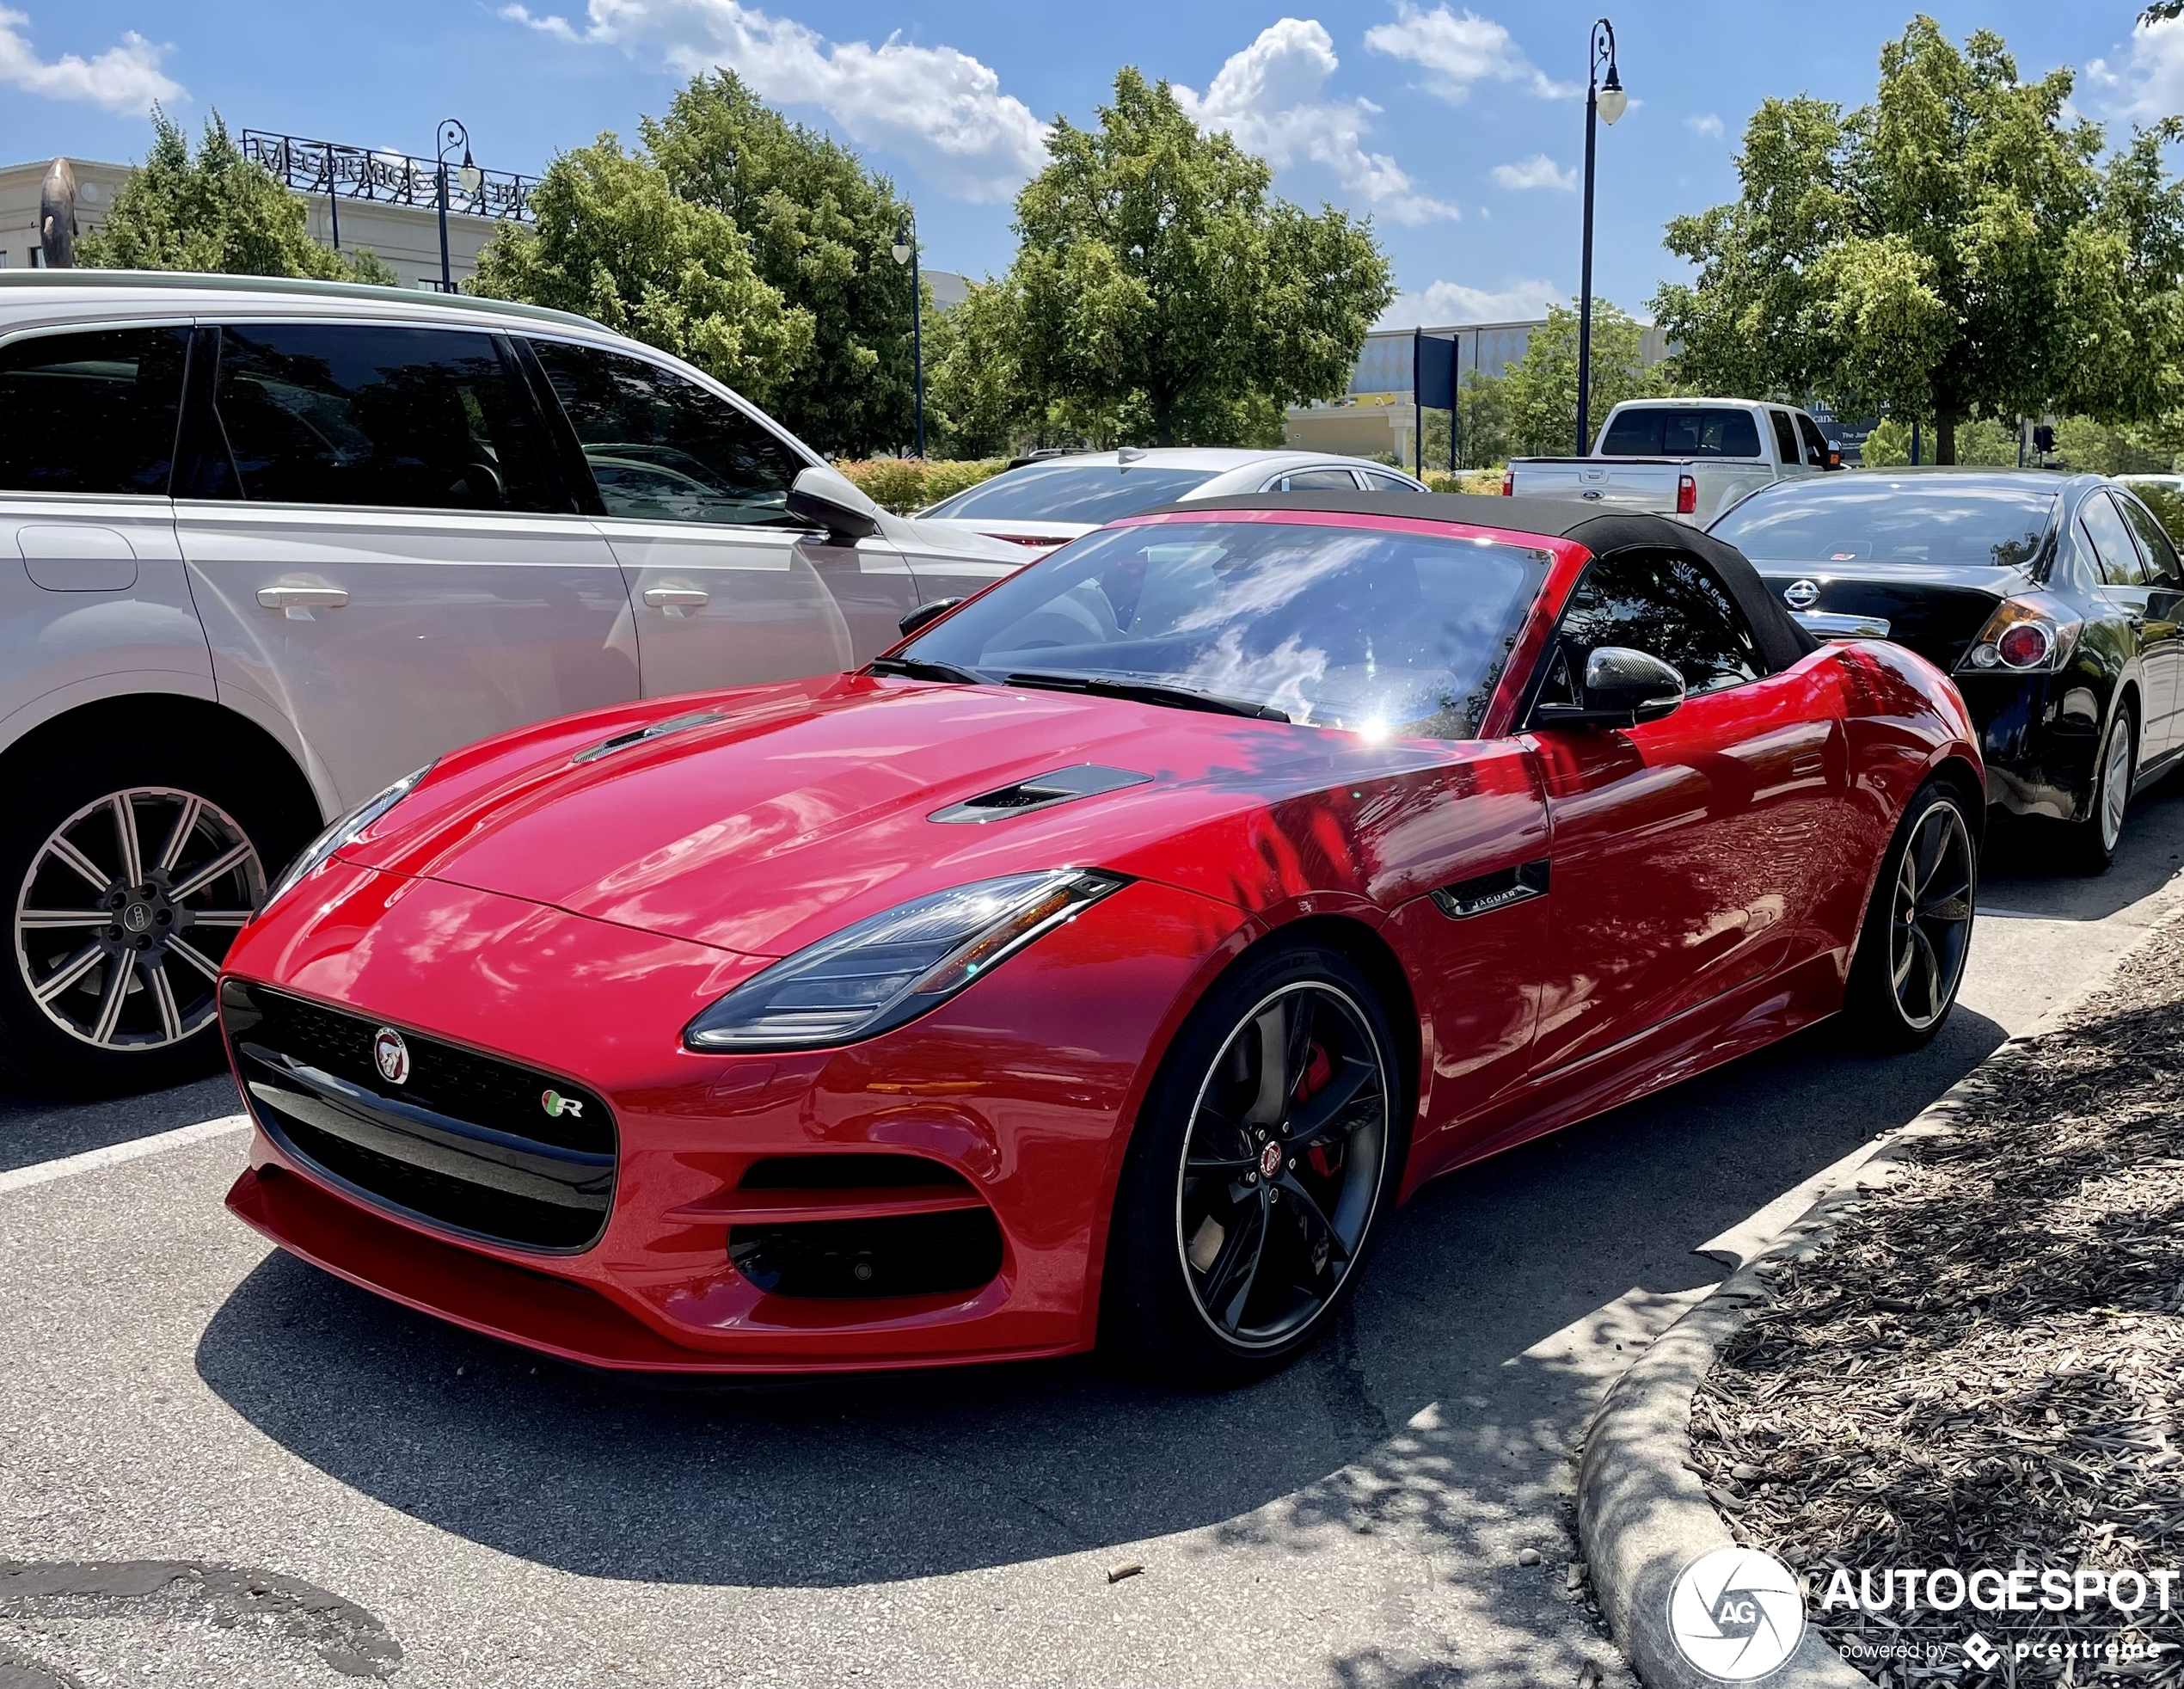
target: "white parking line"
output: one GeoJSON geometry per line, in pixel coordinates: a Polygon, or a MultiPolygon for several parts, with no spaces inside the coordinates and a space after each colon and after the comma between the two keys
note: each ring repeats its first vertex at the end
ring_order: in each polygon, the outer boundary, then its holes
{"type": "Polygon", "coordinates": [[[238,1114],[42,1163],[0,1172],[0,1195],[190,1145],[249,1129],[249,1117],[238,1114]]]}

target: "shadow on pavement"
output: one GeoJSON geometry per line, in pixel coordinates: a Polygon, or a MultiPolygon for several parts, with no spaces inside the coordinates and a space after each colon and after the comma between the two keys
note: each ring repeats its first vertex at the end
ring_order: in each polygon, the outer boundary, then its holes
{"type": "Polygon", "coordinates": [[[86,1102],[43,1096],[28,1096],[0,1088],[0,1172],[55,1159],[240,1113],[241,1106],[233,1080],[224,1073],[156,1093],[86,1102]]]}
{"type": "Polygon", "coordinates": [[[2105,875],[2085,876],[2057,867],[2063,844],[2058,828],[2046,823],[1998,821],[1991,826],[1982,874],[1981,904],[2047,919],[2094,922],[2112,915],[2158,889],[2184,862],[2184,776],[2171,776],[2136,799],[2130,810],[2115,863],[2105,875]]]}
{"type": "MultiPolygon", "coordinates": [[[[738,1586],[827,1587],[929,1576],[1219,1526],[1225,1535],[1294,1548],[1301,1571],[1333,1534],[1402,1527],[1422,1533],[1435,1559],[1515,1569],[1504,1532],[1515,1514],[1554,1516],[1554,1484],[1598,1382],[1599,1361],[1523,1354],[1633,1287],[1673,1293],[1720,1276],[1693,1248],[1872,1135],[1908,1119],[2002,1041],[1995,1023],[1961,1011],[1927,1051],[1886,1060],[1845,1052],[1831,1028],[1437,1182],[1395,1217],[1342,1328],[1305,1361],[1255,1387],[1218,1397],[1179,1393],[1113,1375],[1093,1360],[673,1393],[574,1373],[408,1313],[275,1252],[240,1286],[203,1333],[196,1363],[207,1385],[268,1436],[344,1483],[437,1526],[512,1555],[586,1575],[738,1586]]],[[[1497,1612],[1545,1642],[1570,1616],[1536,1575],[1540,1623],[1497,1612]]],[[[1391,1662],[1358,1661],[1360,1681],[1384,1680],[1391,1662]]]]}

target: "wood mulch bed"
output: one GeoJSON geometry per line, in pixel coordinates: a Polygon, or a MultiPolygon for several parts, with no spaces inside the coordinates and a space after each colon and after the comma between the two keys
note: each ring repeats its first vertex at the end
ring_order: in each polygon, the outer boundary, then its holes
{"type": "Polygon", "coordinates": [[[2163,1614],[2151,1595],[2134,1621],[2099,1603],[2082,1613],[1892,1608],[1883,1616],[1819,1606],[1834,1572],[1917,1568],[2184,1570],[2184,926],[2172,926],[2134,954],[2110,986],[2054,1031],[1991,1060],[1952,1132],[1924,1140],[1898,1181],[1864,1196],[1827,1248],[1807,1261],[1774,1266],[1771,1301],[1726,1348],[1693,1403],[1691,1460],[1738,1539],[1776,1552],[1807,1577],[1813,1618],[1879,1682],[1991,1685],[2094,1681],[2184,1686],[2184,1577],[2163,1614]],[[2015,1659],[2019,1642],[2169,1644],[2151,1661],[2015,1659]],[[1967,1664],[1962,1644],[1976,1631],[2003,1654],[1986,1670],[1967,1664]]]}

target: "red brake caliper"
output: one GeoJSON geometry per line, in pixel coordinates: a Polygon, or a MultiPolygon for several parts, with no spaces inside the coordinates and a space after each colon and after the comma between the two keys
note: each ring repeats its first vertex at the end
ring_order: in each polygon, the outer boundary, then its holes
{"type": "MultiPolygon", "coordinates": [[[[1330,1057],[1323,1046],[1315,1041],[1310,1049],[1304,1070],[1293,1095],[1295,1102],[1304,1102],[1323,1089],[1334,1078],[1334,1066],[1330,1057]]],[[[1310,1148],[1308,1158],[1315,1170],[1322,1177],[1331,1177],[1334,1170],[1324,1145],[1316,1144],[1310,1148]]]]}

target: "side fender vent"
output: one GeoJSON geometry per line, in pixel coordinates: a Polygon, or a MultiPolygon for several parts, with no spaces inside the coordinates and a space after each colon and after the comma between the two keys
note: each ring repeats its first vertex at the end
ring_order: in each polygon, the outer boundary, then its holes
{"type": "Polygon", "coordinates": [[[1466,918],[1546,894],[1550,884],[1550,861],[1541,858],[1431,891],[1432,900],[1451,918],[1466,918]]]}
{"type": "Polygon", "coordinates": [[[1150,782],[1151,775],[1096,765],[1077,765],[1037,777],[948,806],[929,815],[929,821],[946,824],[981,823],[1050,808],[1077,799],[1096,795],[1150,782]]]}

